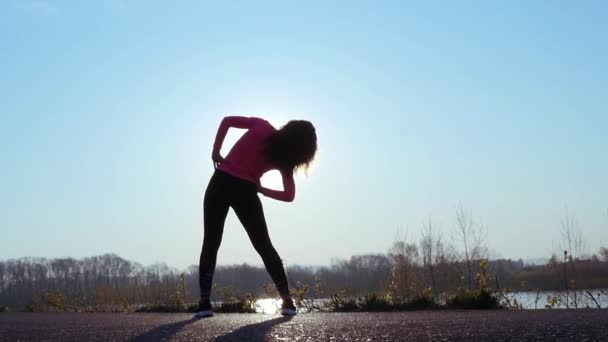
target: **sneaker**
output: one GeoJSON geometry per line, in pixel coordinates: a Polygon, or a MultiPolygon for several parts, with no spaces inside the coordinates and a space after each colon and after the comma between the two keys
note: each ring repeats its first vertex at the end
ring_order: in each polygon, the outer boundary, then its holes
{"type": "Polygon", "coordinates": [[[281,310],[281,315],[286,316],[293,316],[297,314],[297,311],[292,299],[290,298],[288,299],[283,299],[281,310]]]}
{"type": "Polygon", "coordinates": [[[209,317],[213,316],[213,311],[211,305],[210,300],[206,299],[208,300],[203,300],[199,301],[199,303],[198,307],[194,316],[196,318],[200,318],[209,317]]]}

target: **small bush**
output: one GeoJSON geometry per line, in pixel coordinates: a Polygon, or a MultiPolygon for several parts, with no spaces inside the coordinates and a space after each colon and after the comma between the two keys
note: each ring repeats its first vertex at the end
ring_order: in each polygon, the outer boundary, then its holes
{"type": "Polygon", "coordinates": [[[237,296],[233,298],[227,302],[222,302],[219,306],[214,308],[215,312],[230,313],[256,313],[255,304],[256,300],[253,296],[248,294],[244,296],[237,296]]]}
{"type": "Polygon", "coordinates": [[[346,297],[343,293],[338,293],[333,296],[330,301],[325,303],[321,311],[336,312],[378,312],[397,311],[420,310],[424,310],[439,307],[429,296],[422,296],[414,298],[408,301],[394,301],[384,296],[373,293],[367,294],[366,296],[358,298],[358,300],[346,297]]]}
{"type": "Polygon", "coordinates": [[[357,305],[360,311],[391,311],[396,307],[390,303],[386,298],[379,296],[375,294],[369,294],[364,297],[359,298],[357,305]]]}
{"type": "Polygon", "coordinates": [[[332,295],[329,301],[324,304],[324,311],[337,312],[345,312],[360,311],[356,301],[354,299],[347,297],[345,291],[341,291],[332,295]]]}
{"type": "Polygon", "coordinates": [[[228,287],[221,287],[216,284],[214,286],[215,290],[220,299],[221,304],[215,307],[214,311],[218,312],[231,313],[256,313],[255,308],[256,298],[252,294],[248,293],[244,295],[239,294],[234,288],[228,287]]]}
{"type": "Polygon", "coordinates": [[[41,312],[64,311],[69,311],[75,309],[67,304],[66,296],[62,292],[48,291],[42,291],[34,298],[33,302],[25,306],[24,311],[29,312],[41,312]]]}
{"type": "Polygon", "coordinates": [[[488,270],[488,262],[484,260],[480,262],[480,270],[476,275],[476,290],[469,290],[462,288],[458,288],[456,295],[450,298],[448,298],[447,303],[448,308],[465,309],[497,309],[502,307],[497,296],[492,293],[489,284],[490,276],[488,270]]]}
{"type": "Polygon", "coordinates": [[[497,298],[491,292],[484,290],[469,291],[463,288],[459,288],[456,295],[450,298],[448,298],[447,303],[448,308],[461,309],[496,309],[501,307],[497,298]]]}
{"type": "MultiPolygon", "coordinates": [[[[502,291],[500,291],[495,294],[498,301],[498,305],[503,308],[508,309],[523,309],[523,306],[511,292],[509,288],[506,288],[502,291]]],[[[539,295],[537,291],[535,303],[535,307],[537,304],[539,299],[539,295]]]]}

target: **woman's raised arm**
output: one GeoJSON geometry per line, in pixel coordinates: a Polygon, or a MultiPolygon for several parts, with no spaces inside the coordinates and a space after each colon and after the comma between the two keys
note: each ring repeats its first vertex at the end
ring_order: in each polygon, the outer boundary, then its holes
{"type": "Polygon", "coordinates": [[[232,127],[236,128],[247,129],[251,127],[255,119],[254,118],[238,116],[228,116],[223,118],[219,126],[215,139],[213,147],[213,153],[219,153],[224,140],[229,128],[232,127]]]}

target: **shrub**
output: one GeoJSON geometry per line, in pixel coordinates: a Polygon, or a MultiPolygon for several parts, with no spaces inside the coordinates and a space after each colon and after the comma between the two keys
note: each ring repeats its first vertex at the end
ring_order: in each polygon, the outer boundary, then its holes
{"type": "Polygon", "coordinates": [[[347,291],[343,290],[338,292],[331,296],[330,300],[324,304],[325,311],[336,312],[347,312],[358,311],[358,307],[357,302],[353,299],[346,296],[346,292],[347,291]]]}
{"type": "Polygon", "coordinates": [[[25,306],[24,311],[29,312],[37,312],[60,311],[68,311],[74,309],[74,308],[68,305],[67,302],[66,297],[63,293],[54,291],[42,291],[34,298],[33,302],[25,306]]]}
{"type": "Polygon", "coordinates": [[[233,313],[256,313],[255,309],[256,297],[249,293],[242,295],[238,294],[236,290],[232,288],[228,287],[221,287],[214,285],[215,289],[220,299],[220,305],[215,307],[214,309],[216,312],[233,313]]]}
{"type": "Polygon", "coordinates": [[[501,308],[498,298],[491,291],[489,287],[489,281],[488,262],[484,260],[485,261],[480,262],[480,271],[476,275],[476,290],[470,290],[459,287],[455,295],[447,300],[447,305],[449,308],[466,309],[494,309],[501,308]]]}
{"type": "Polygon", "coordinates": [[[459,288],[455,296],[448,298],[447,303],[448,308],[465,309],[493,309],[500,308],[497,298],[493,294],[488,291],[470,291],[463,288],[459,288]]]}
{"type": "Polygon", "coordinates": [[[252,295],[248,294],[244,296],[238,296],[233,298],[228,302],[222,302],[219,307],[215,307],[214,309],[216,312],[229,313],[256,313],[255,306],[256,299],[252,295]]]}
{"type": "Polygon", "coordinates": [[[423,310],[435,308],[439,308],[439,307],[432,298],[425,296],[421,296],[412,299],[409,301],[402,304],[399,308],[401,310],[423,310]]]}
{"type": "Polygon", "coordinates": [[[372,293],[367,295],[364,297],[359,298],[357,305],[359,310],[364,311],[392,311],[395,307],[385,298],[372,293]]]}

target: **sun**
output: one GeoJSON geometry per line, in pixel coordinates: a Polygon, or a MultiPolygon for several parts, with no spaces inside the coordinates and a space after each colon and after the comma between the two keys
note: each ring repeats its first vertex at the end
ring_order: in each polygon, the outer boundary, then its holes
{"type": "Polygon", "coordinates": [[[265,299],[260,299],[256,301],[255,308],[256,308],[256,312],[260,313],[269,314],[277,314],[281,305],[281,300],[272,298],[263,298],[265,299]]]}

